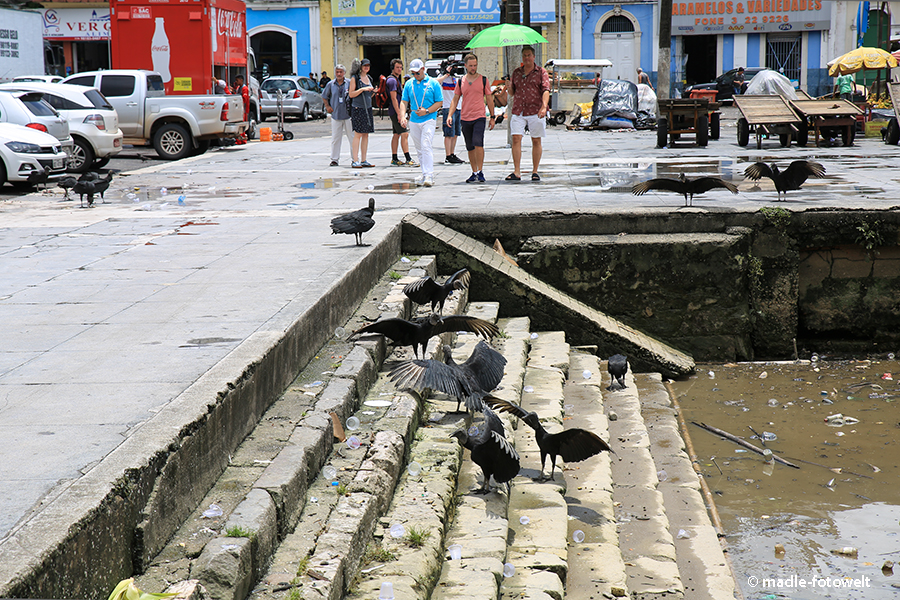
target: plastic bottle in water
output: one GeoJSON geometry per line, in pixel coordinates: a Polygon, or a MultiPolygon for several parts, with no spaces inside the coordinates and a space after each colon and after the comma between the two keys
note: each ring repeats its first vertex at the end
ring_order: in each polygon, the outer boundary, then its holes
{"type": "Polygon", "coordinates": [[[151,55],[153,70],[160,74],[164,82],[169,82],[171,78],[169,67],[171,54],[169,41],[165,29],[164,17],[155,17],[155,30],[151,42],[151,55]]]}

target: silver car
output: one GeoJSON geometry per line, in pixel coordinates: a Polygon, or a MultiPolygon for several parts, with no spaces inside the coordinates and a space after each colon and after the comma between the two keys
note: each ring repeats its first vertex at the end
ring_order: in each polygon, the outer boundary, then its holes
{"type": "Polygon", "coordinates": [[[0,122],[6,122],[25,126],[51,135],[60,141],[62,148],[71,159],[73,152],[73,140],[70,134],[68,121],[43,99],[41,92],[19,91],[0,91],[0,122]]]}
{"type": "Polygon", "coordinates": [[[320,90],[316,82],[307,77],[297,76],[281,76],[267,78],[260,87],[262,97],[260,106],[261,118],[264,122],[268,116],[277,116],[277,92],[281,91],[283,95],[282,103],[285,116],[298,116],[302,122],[309,119],[311,115],[325,117],[324,104],[320,90]]]}

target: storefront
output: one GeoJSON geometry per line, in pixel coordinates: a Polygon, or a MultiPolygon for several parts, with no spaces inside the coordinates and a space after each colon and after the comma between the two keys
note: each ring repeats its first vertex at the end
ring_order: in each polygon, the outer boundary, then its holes
{"type": "Polygon", "coordinates": [[[323,69],[322,54],[320,40],[320,16],[319,3],[307,1],[293,2],[289,0],[283,3],[267,2],[247,2],[247,25],[250,43],[255,55],[258,70],[255,76],[259,79],[272,75],[307,75],[311,73],[320,73],[323,69]]]}
{"type": "Polygon", "coordinates": [[[47,8],[42,10],[44,26],[43,37],[47,46],[48,68],[56,74],[64,76],[74,73],[110,68],[110,13],[108,3],[93,3],[86,6],[82,4],[77,8],[47,8]]]}

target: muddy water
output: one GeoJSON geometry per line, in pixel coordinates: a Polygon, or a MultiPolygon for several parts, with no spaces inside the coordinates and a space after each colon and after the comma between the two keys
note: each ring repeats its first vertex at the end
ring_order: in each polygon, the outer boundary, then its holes
{"type": "Polygon", "coordinates": [[[881,570],[886,560],[900,561],[900,443],[900,362],[836,362],[818,361],[800,364],[698,365],[697,374],[674,385],[701,466],[722,519],[739,585],[747,598],[897,598],[900,594],[900,564],[892,572],[881,570]],[[778,438],[765,444],[775,454],[799,465],[799,469],[767,464],[763,457],[690,424],[691,420],[706,423],[764,447],[749,427],[764,436],[770,432],[778,438]],[[859,549],[855,557],[839,554],[847,546],[859,549]],[[836,416],[829,423],[826,418],[841,413],[846,419],[841,426],[836,416]],[[784,554],[776,554],[776,544],[784,546],[784,554]]]}

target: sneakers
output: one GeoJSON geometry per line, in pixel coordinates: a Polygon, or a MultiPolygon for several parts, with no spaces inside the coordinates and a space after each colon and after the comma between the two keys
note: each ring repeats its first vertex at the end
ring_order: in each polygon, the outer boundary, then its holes
{"type": "Polygon", "coordinates": [[[447,164],[464,164],[464,161],[460,159],[454,154],[451,154],[446,157],[444,162],[447,164]]]}
{"type": "Polygon", "coordinates": [[[409,167],[418,167],[420,166],[415,160],[411,158],[410,160],[400,164],[409,167]]]}
{"type": "Polygon", "coordinates": [[[359,164],[361,164],[361,166],[367,168],[373,167],[376,166],[372,164],[367,161],[363,161],[359,164]]]}
{"type": "Polygon", "coordinates": [[[353,161],[351,165],[351,167],[355,169],[362,168],[363,166],[361,162],[357,161],[353,161]]]}
{"type": "Polygon", "coordinates": [[[404,162],[402,162],[398,159],[392,159],[391,164],[391,166],[404,166],[407,164],[404,162]]]}
{"type": "Polygon", "coordinates": [[[482,171],[479,171],[477,174],[477,178],[479,183],[485,183],[486,180],[482,171]]]}
{"type": "Polygon", "coordinates": [[[338,161],[334,160],[332,160],[329,165],[330,167],[334,167],[339,166],[339,165],[338,161]]]}
{"type": "Polygon", "coordinates": [[[434,183],[433,178],[433,176],[425,176],[423,182],[424,187],[432,187],[434,183]]]}
{"type": "Polygon", "coordinates": [[[477,174],[473,172],[470,176],[465,182],[468,183],[474,183],[478,182],[478,174],[477,174]]]}
{"type": "Polygon", "coordinates": [[[423,186],[425,180],[424,176],[417,176],[414,181],[415,185],[418,186],[423,186]]]}

